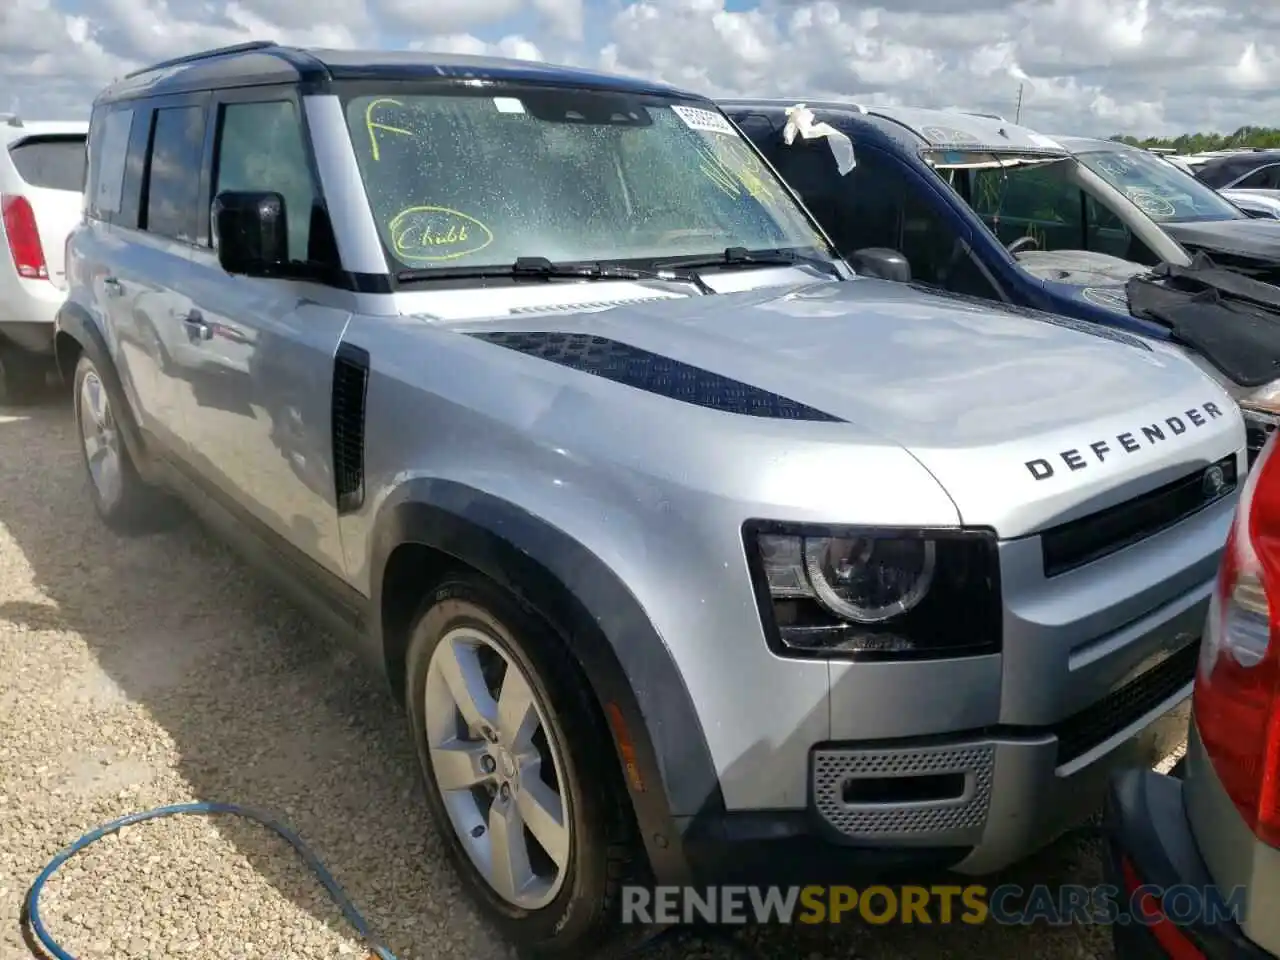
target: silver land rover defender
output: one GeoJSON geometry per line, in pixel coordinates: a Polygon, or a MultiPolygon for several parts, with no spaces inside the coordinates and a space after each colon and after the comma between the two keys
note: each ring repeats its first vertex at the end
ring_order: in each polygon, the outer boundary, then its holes
{"type": "Polygon", "coordinates": [[[507,934],[540,953],[580,956],[605,938],[625,883],[801,882],[899,865],[984,874],[1024,856],[1094,809],[1111,768],[1149,758],[1181,733],[1206,604],[1244,466],[1245,428],[1232,400],[1185,358],[1139,339],[1047,315],[854,275],[782,181],[709,100],[653,83],[538,64],[398,52],[317,51],[259,43],[173,60],[116,82],[93,105],[86,217],[68,242],[69,299],[59,315],[58,358],[70,377],[93,504],[122,533],[154,529],[181,498],[365,653],[407,708],[430,807],[468,888],[507,934]]]}

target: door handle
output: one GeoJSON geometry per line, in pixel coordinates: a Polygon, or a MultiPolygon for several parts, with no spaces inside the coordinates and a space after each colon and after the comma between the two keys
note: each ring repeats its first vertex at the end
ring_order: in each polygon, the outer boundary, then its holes
{"type": "Polygon", "coordinates": [[[193,340],[207,341],[213,338],[213,328],[204,321],[202,314],[197,310],[192,310],[181,318],[193,340]]]}
{"type": "Polygon", "coordinates": [[[103,278],[103,284],[109,294],[115,296],[120,296],[125,292],[121,282],[118,278],[111,276],[103,278]]]}

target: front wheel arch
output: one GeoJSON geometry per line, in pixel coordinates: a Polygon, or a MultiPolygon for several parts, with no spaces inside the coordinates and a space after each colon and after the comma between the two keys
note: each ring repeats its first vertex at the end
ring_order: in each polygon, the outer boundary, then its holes
{"type": "Polygon", "coordinates": [[[722,806],[717,776],[696,710],[673,659],[636,598],[601,560],[574,539],[508,502],[452,481],[413,480],[383,505],[374,531],[372,600],[380,648],[393,688],[402,691],[407,629],[427,588],[458,567],[481,573],[533,611],[565,639],[592,692],[603,722],[608,722],[619,767],[653,871],[664,882],[682,882],[688,877],[677,819],[722,806]]]}

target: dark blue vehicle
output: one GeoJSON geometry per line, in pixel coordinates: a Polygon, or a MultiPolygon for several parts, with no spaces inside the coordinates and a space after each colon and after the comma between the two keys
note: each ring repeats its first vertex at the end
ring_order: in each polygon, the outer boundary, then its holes
{"type": "Polygon", "coordinates": [[[1128,197],[1075,158],[1060,142],[996,117],[950,111],[892,107],[864,107],[850,102],[804,101],[816,118],[848,136],[854,145],[857,166],[841,176],[826,139],[797,137],[788,146],[783,135],[793,100],[721,100],[720,105],[811,209],[847,260],[860,272],[904,278],[959,293],[1025,306],[1169,340],[1168,327],[1131,315],[1124,283],[1160,263],[1191,264],[1189,254],[1128,197]]]}

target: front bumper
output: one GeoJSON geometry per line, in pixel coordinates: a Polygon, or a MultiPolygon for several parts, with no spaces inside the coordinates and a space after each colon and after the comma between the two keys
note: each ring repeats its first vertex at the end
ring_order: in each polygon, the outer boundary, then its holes
{"type": "Polygon", "coordinates": [[[1192,644],[1086,711],[1054,727],[1037,730],[994,729],[964,735],[855,743],[823,743],[811,748],[808,805],[804,811],[707,812],[683,824],[684,856],[697,883],[806,884],[898,875],[911,879],[948,870],[969,875],[987,875],[1018,861],[1100,810],[1109,778],[1118,769],[1136,764],[1147,765],[1172,752],[1185,738],[1197,644],[1192,644]]]}
{"type": "MultiPolygon", "coordinates": [[[[1185,885],[1202,891],[1215,886],[1191,832],[1184,804],[1183,781],[1145,769],[1133,769],[1120,772],[1113,780],[1107,795],[1104,821],[1108,837],[1106,862],[1107,882],[1122,891],[1129,890],[1122,864],[1128,862],[1139,883],[1167,889],[1185,885]]],[[[1208,960],[1276,960],[1273,956],[1246,938],[1237,924],[1222,918],[1206,918],[1197,923],[1159,932],[1150,924],[1122,920],[1112,927],[1117,960],[1163,960],[1180,955],[1169,946],[1170,937],[1189,944],[1208,960]]],[[[1119,902],[1129,905],[1123,892],[1119,902]]]]}

